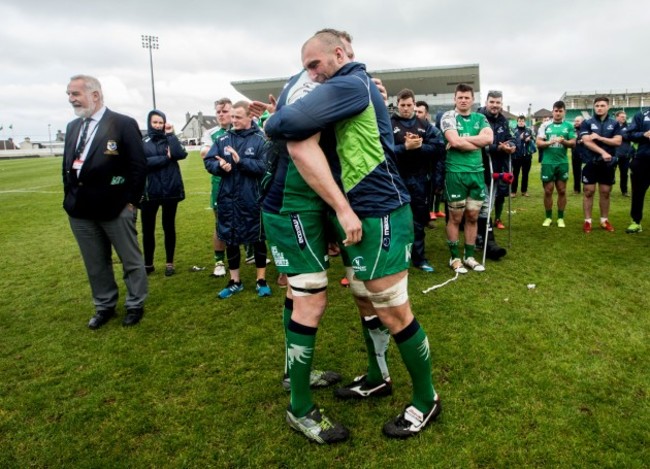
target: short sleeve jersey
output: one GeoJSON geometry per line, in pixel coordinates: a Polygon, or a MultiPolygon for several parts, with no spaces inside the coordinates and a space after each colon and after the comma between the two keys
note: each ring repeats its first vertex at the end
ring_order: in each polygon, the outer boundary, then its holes
{"type": "MultiPolygon", "coordinates": [[[[537,137],[549,142],[554,137],[562,137],[566,140],[570,140],[576,138],[575,130],[572,124],[565,121],[557,123],[549,121],[540,126],[537,137]]],[[[554,142],[548,147],[544,149],[544,156],[541,164],[550,165],[555,165],[564,163],[568,163],[568,148],[558,142],[554,142]]]]}
{"type": "MultiPolygon", "coordinates": [[[[448,143],[446,132],[450,130],[457,130],[459,137],[478,136],[482,129],[491,127],[484,115],[480,113],[471,113],[467,116],[460,115],[456,110],[451,110],[443,114],[441,121],[441,128],[442,132],[445,137],[445,143],[448,143]]],[[[482,153],[480,148],[469,152],[450,149],[447,151],[446,164],[446,172],[483,172],[482,153]]]]}

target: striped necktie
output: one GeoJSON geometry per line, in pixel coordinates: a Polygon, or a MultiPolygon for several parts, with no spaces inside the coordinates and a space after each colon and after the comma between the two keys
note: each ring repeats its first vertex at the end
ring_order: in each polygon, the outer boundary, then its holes
{"type": "Polygon", "coordinates": [[[81,137],[76,148],[75,153],[75,158],[79,159],[84,151],[86,144],[87,137],[89,125],[92,119],[88,118],[84,119],[82,132],[81,137]]]}

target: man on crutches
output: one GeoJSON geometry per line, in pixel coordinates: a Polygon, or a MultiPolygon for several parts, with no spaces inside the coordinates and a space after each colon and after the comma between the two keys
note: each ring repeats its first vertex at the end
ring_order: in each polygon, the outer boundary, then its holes
{"type": "Polygon", "coordinates": [[[514,139],[509,127],[508,121],[502,113],[502,91],[489,91],[485,106],[477,111],[485,116],[493,131],[493,141],[483,149],[483,162],[485,169],[485,180],[486,186],[492,182],[491,200],[484,203],[478,219],[480,235],[477,244],[481,248],[485,248],[486,257],[493,260],[498,260],[506,254],[506,250],[496,243],[491,225],[489,208],[495,208],[495,226],[499,229],[505,228],[501,220],[505,199],[510,193],[510,185],[512,181],[512,173],[510,169],[510,155],[516,150],[514,139]]]}

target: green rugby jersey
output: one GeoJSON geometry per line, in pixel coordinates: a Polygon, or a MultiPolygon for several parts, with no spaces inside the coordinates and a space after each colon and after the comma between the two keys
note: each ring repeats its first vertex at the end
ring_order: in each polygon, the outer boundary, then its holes
{"type": "MultiPolygon", "coordinates": [[[[565,121],[558,123],[551,121],[549,121],[541,125],[538,133],[538,137],[548,142],[554,137],[562,136],[566,140],[570,140],[576,137],[573,125],[565,121]]],[[[568,163],[568,148],[557,142],[544,149],[544,154],[542,164],[555,164],[568,163]]]]}
{"type": "MultiPolygon", "coordinates": [[[[446,131],[455,129],[460,137],[473,136],[478,136],[482,129],[491,127],[490,126],[484,114],[471,112],[467,117],[461,115],[454,109],[443,114],[441,121],[441,128],[447,144],[446,131]]],[[[483,172],[482,153],[480,148],[473,151],[467,152],[452,149],[448,149],[445,166],[447,172],[483,172]]]]}

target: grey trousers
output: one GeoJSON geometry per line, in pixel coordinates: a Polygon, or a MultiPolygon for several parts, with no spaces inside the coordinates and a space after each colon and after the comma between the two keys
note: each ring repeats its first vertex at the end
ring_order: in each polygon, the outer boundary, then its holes
{"type": "Polygon", "coordinates": [[[136,227],[137,212],[125,207],[118,217],[109,221],[102,221],[69,217],[70,226],[79,246],[89,280],[94,303],[96,311],[114,310],[117,304],[119,294],[114,275],[112,259],[112,247],[114,247],[123,267],[123,277],[128,291],[125,303],[126,309],[142,308],[148,292],[148,284],[142,255],[138,243],[136,227]]]}

